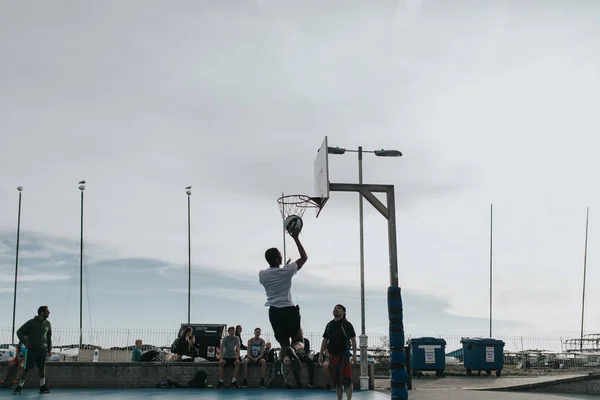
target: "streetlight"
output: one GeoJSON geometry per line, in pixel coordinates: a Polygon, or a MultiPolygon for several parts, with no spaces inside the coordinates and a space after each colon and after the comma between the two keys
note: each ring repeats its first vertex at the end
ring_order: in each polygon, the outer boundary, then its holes
{"type": "Polygon", "coordinates": [[[192,192],[191,191],[192,186],[188,186],[186,189],[187,198],[188,214],[188,316],[187,323],[190,324],[190,318],[191,296],[191,203],[190,201],[192,192]]]}
{"type": "Polygon", "coordinates": [[[17,292],[18,263],[19,259],[20,230],[21,218],[21,212],[22,190],[23,190],[22,186],[18,186],[17,189],[19,193],[18,206],[18,215],[17,234],[16,245],[15,268],[14,290],[13,309],[12,332],[11,340],[13,344],[16,343],[14,339],[15,331],[16,306],[17,292]]]}
{"type": "Polygon", "coordinates": [[[83,337],[83,317],[82,313],[83,305],[83,247],[84,245],[83,241],[84,227],[84,193],[86,181],[83,180],[79,182],[79,189],[81,193],[80,218],[80,298],[79,321],[79,329],[80,333],[79,340],[79,349],[83,348],[82,347],[83,337]]]}
{"type": "MultiPolygon", "coordinates": [[[[363,196],[359,192],[359,235],[360,269],[360,286],[361,308],[361,334],[359,337],[361,374],[360,379],[360,390],[368,390],[368,356],[367,352],[368,344],[368,339],[365,328],[365,302],[364,279],[364,234],[363,211],[363,196]]],[[[364,150],[360,145],[356,151],[338,147],[328,147],[328,154],[342,155],[348,152],[358,153],[359,171],[359,185],[363,185],[362,178],[363,178],[362,167],[363,153],[371,153],[379,157],[401,157],[402,153],[397,150],[387,150],[383,149],[377,150],[364,150]]]]}

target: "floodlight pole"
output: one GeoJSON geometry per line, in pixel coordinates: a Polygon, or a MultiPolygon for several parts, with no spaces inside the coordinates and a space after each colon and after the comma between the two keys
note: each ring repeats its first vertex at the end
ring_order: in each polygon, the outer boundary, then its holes
{"type": "Polygon", "coordinates": [[[23,188],[18,185],[17,189],[19,193],[18,206],[18,216],[17,231],[16,244],[15,267],[14,292],[13,297],[13,309],[12,328],[12,332],[11,339],[13,344],[17,343],[14,341],[15,331],[16,311],[17,291],[18,271],[19,253],[20,235],[21,215],[22,193],[23,188]]]}
{"type": "Polygon", "coordinates": [[[583,351],[583,343],[584,323],[585,301],[586,278],[587,266],[587,259],[588,239],[589,217],[589,207],[587,207],[586,212],[586,228],[585,237],[584,260],[583,277],[582,300],[582,312],[581,317],[580,340],[580,351],[583,351]]]}
{"type": "Polygon", "coordinates": [[[79,326],[79,349],[83,348],[82,347],[83,341],[83,317],[82,313],[83,305],[83,255],[84,241],[83,237],[84,233],[84,199],[85,181],[81,181],[80,184],[79,189],[81,193],[80,202],[80,283],[79,326]]]}

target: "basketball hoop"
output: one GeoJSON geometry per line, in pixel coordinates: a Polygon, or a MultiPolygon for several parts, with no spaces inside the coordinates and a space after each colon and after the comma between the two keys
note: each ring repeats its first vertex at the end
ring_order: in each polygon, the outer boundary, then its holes
{"type": "Polygon", "coordinates": [[[296,215],[302,217],[306,209],[311,208],[321,208],[321,203],[320,198],[313,198],[306,195],[287,195],[279,198],[277,200],[282,217],[283,221],[284,220],[291,215],[296,215]]]}

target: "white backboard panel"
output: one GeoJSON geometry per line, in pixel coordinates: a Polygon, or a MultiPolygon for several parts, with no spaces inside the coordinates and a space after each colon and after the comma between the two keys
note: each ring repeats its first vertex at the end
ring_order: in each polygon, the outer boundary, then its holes
{"type": "Polygon", "coordinates": [[[329,182],[328,155],[328,141],[326,135],[318,152],[314,164],[315,191],[314,196],[321,199],[321,207],[317,208],[317,217],[325,204],[329,198],[329,182]]]}

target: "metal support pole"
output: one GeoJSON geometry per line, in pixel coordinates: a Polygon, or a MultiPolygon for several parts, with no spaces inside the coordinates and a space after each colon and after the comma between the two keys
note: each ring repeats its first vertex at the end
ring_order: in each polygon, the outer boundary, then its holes
{"type": "Polygon", "coordinates": [[[395,205],[395,197],[394,188],[392,185],[387,192],[388,223],[389,258],[390,260],[390,286],[395,287],[399,287],[397,252],[396,222],[395,205]]]}
{"type": "Polygon", "coordinates": [[[84,230],[84,193],[85,187],[83,184],[79,187],[81,192],[80,221],[80,283],[79,326],[79,348],[82,349],[83,339],[83,315],[82,311],[83,307],[83,254],[84,244],[83,240],[84,230]]]}
{"type": "Polygon", "coordinates": [[[22,191],[22,187],[20,186],[16,189],[19,191],[18,210],[18,217],[17,232],[16,245],[15,268],[14,290],[13,301],[13,309],[12,328],[12,332],[11,339],[13,344],[16,344],[15,337],[16,307],[17,295],[18,268],[19,256],[20,232],[21,217],[22,191]]]}
{"type": "Polygon", "coordinates": [[[187,323],[190,324],[191,316],[191,190],[188,189],[186,192],[187,196],[188,216],[188,304],[187,323]]]}
{"type": "Polygon", "coordinates": [[[490,279],[489,286],[489,333],[490,339],[492,336],[492,313],[493,291],[493,206],[494,205],[490,204],[490,246],[489,275],[489,281],[490,279]]]}
{"type": "MultiPolygon", "coordinates": [[[[363,201],[363,196],[359,191],[359,236],[360,280],[361,317],[361,335],[359,336],[360,358],[360,390],[369,390],[368,361],[368,337],[365,332],[365,328],[366,324],[365,319],[365,293],[364,270],[364,224],[363,201]]],[[[363,155],[362,146],[358,146],[358,153],[359,175],[358,179],[359,187],[363,182],[363,169],[362,171],[363,155]]]]}
{"type": "Polygon", "coordinates": [[[589,218],[589,206],[586,212],[586,230],[585,237],[584,260],[583,278],[582,301],[582,312],[581,319],[580,342],[580,351],[583,351],[583,342],[584,322],[585,300],[586,279],[587,261],[588,236],[589,218]]]}
{"type": "MultiPolygon", "coordinates": [[[[284,265],[287,261],[286,242],[286,232],[285,225],[286,224],[282,223],[282,227],[283,243],[283,259],[282,261],[284,265]]],[[[282,197],[284,197],[284,193],[282,191],[282,197]]]]}

